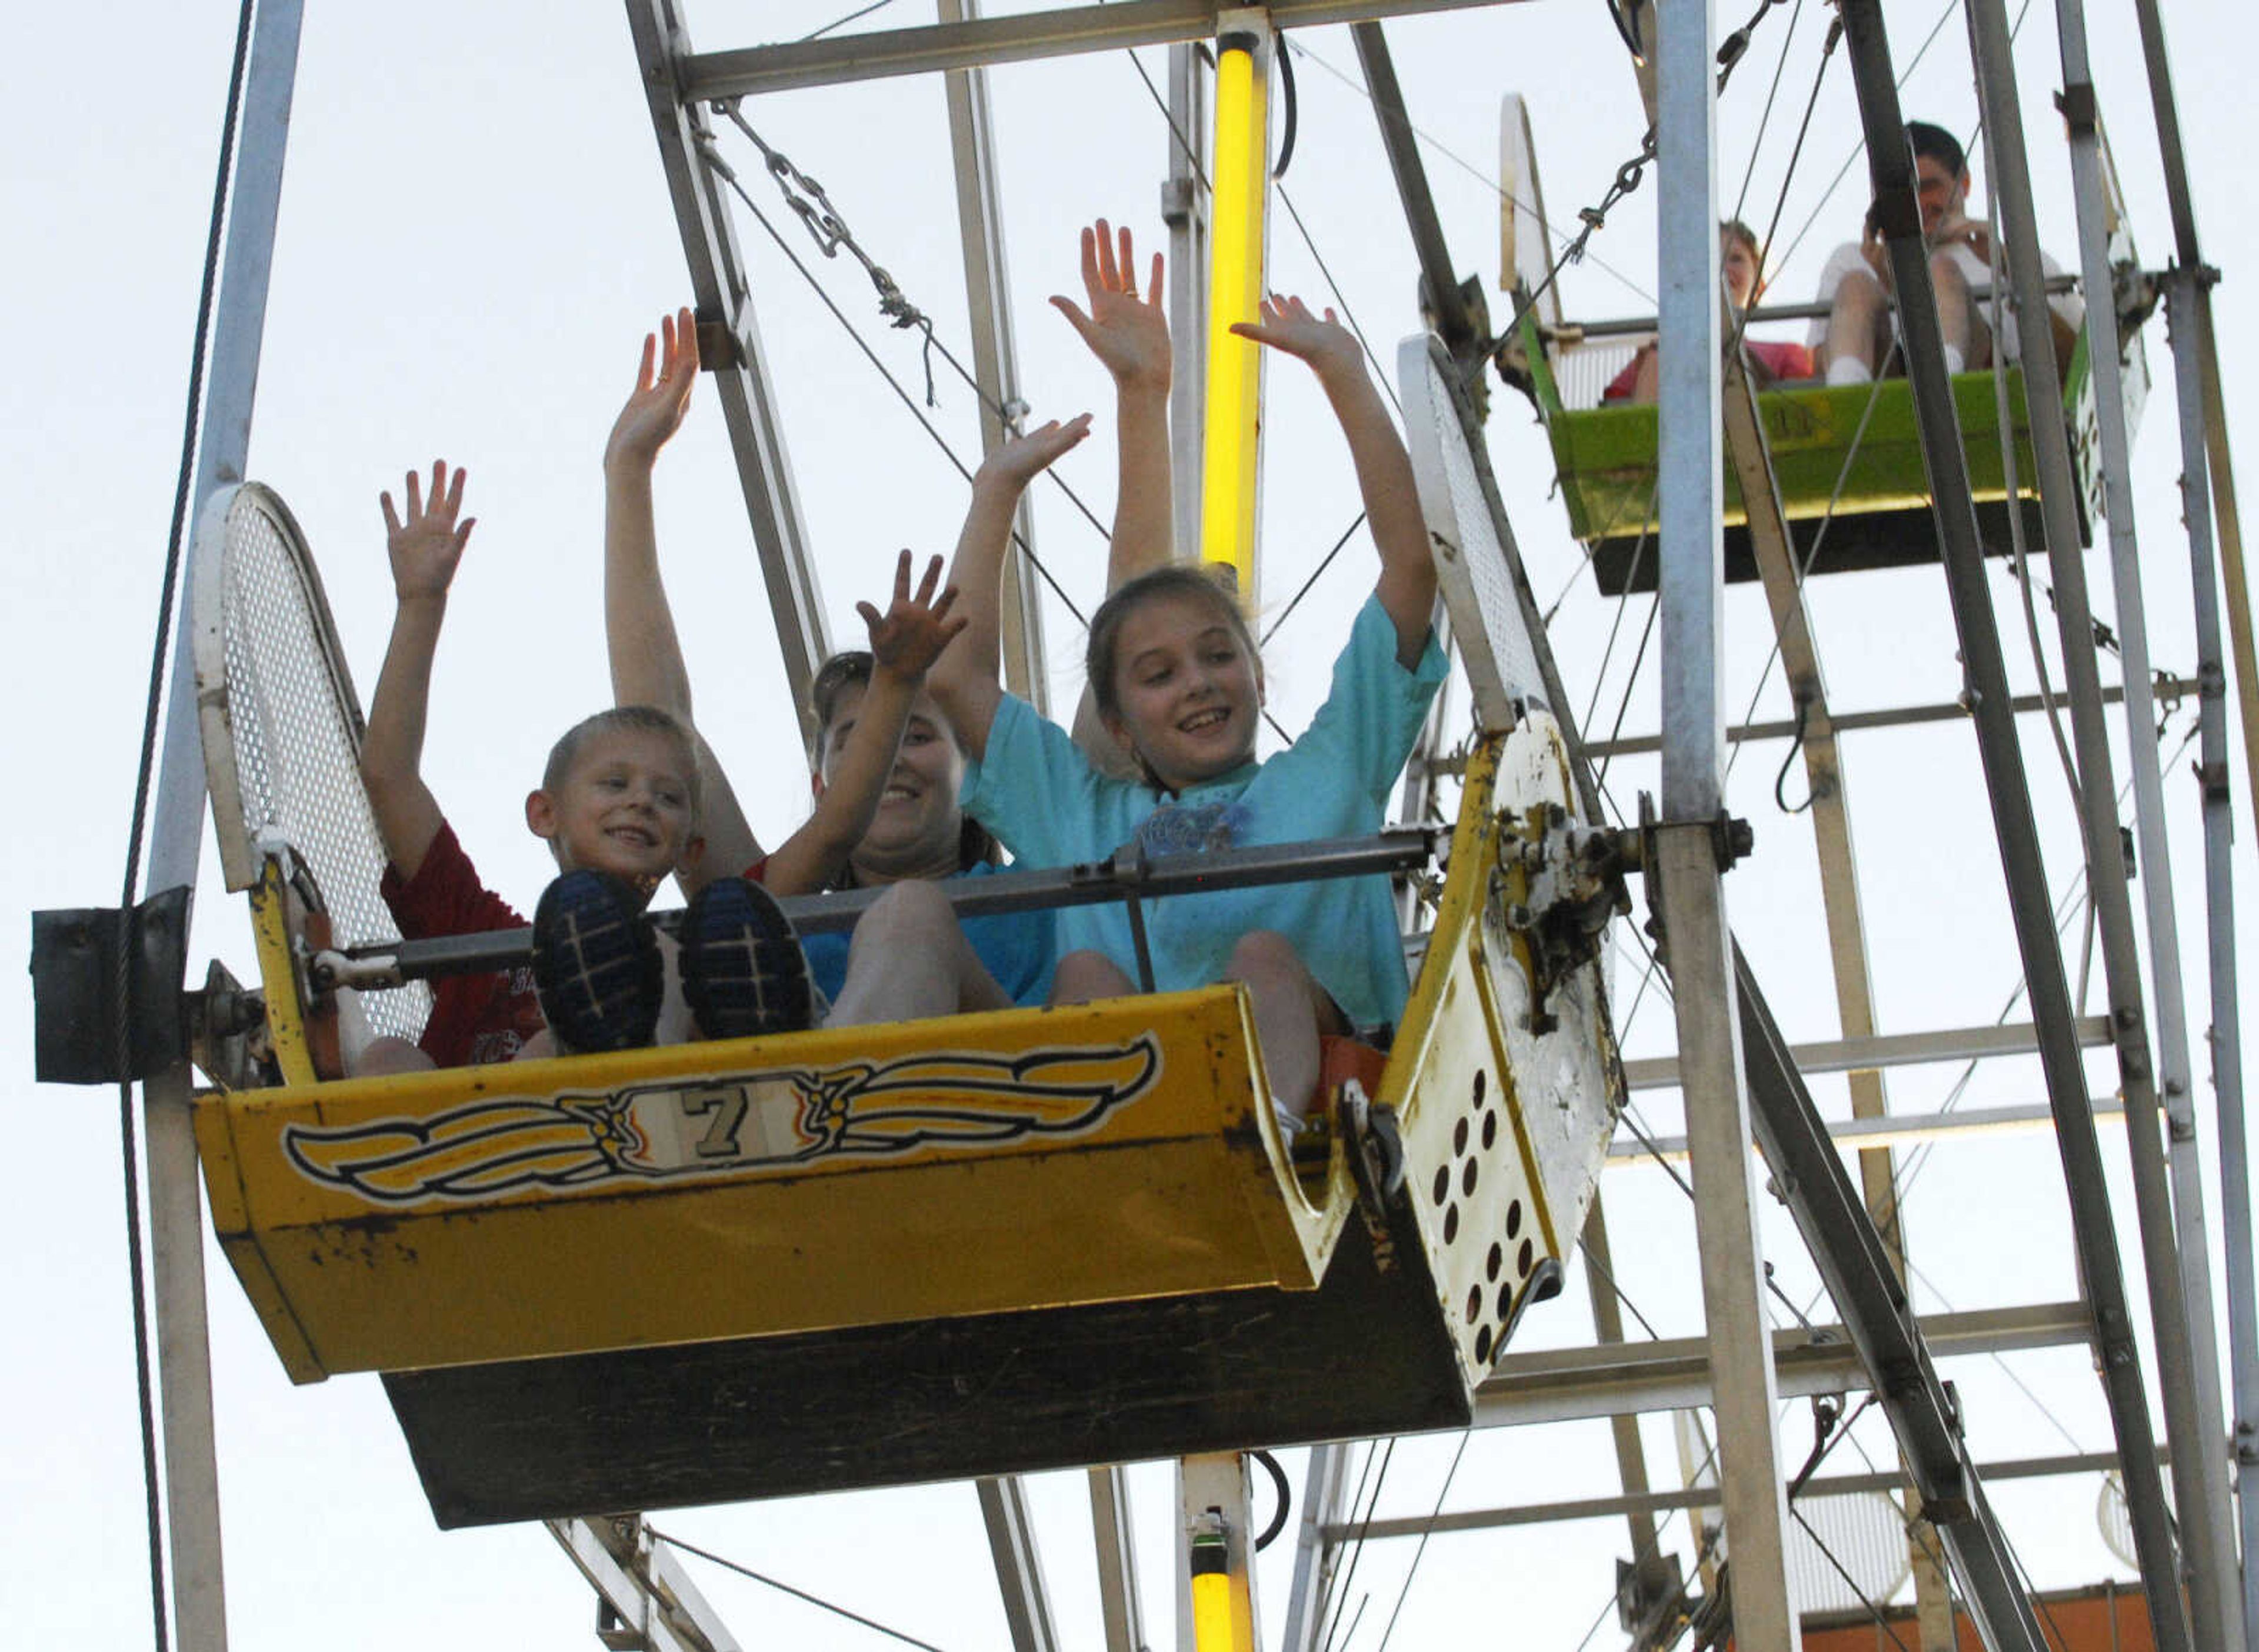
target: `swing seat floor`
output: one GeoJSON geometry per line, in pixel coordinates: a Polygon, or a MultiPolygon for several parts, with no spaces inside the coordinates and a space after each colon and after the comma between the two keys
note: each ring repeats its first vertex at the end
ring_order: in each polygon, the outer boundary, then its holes
{"type": "MultiPolygon", "coordinates": [[[[386,1386],[438,1524],[452,1527],[631,1508],[645,1510],[1450,1428],[1470,1421],[1471,1389],[1460,1351],[1437,1309],[1436,1292],[1408,1202],[1391,1216],[1392,1271],[1382,1274],[1362,1221],[1350,1222],[1317,1292],[1251,1289],[859,1328],[841,1331],[386,1375],[386,1386]]],[[[1549,1257],[1515,1293],[1516,1309],[1557,1289],[1558,1264],[1549,1257]]]]}

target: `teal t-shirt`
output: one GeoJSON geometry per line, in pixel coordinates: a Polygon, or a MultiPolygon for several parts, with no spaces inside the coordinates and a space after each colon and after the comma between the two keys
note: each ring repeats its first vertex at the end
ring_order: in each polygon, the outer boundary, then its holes
{"type": "MultiPolygon", "coordinates": [[[[1334,667],[1330,694],[1303,734],[1287,750],[1175,795],[1096,772],[1067,733],[1013,695],[1001,702],[981,759],[967,765],[961,804],[1027,866],[1063,866],[1105,858],[1134,839],[1152,857],[1373,833],[1385,822],[1388,798],[1448,666],[1432,635],[1415,669],[1398,663],[1396,629],[1376,596],[1362,608],[1334,667]]],[[[1218,980],[1239,937],[1257,929],[1280,932],[1357,1027],[1396,1022],[1407,995],[1402,946],[1388,879],[1373,877],[1184,894],[1147,903],[1146,921],[1157,989],[1179,991],[1218,980]]],[[[1136,956],[1124,907],[1109,903],[1063,909],[1058,915],[1058,951],[1097,950],[1136,979],[1136,956]]]]}

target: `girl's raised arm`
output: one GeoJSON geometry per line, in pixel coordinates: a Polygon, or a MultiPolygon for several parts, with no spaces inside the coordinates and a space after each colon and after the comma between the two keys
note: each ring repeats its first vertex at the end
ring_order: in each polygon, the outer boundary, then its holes
{"type": "Polygon", "coordinates": [[[1033,478],[1088,436],[1091,416],[1084,414],[1063,424],[1055,420],[996,449],[975,474],[972,497],[951,569],[950,582],[958,594],[958,614],[966,623],[964,631],[945,649],[930,673],[927,685],[971,756],[980,758],[1002,692],[999,678],[1001,577],[1018,499],[1033,478]]]}
{"type": "Polygon", "coordinates": [[[1417,666],[1431,630],[1437,587],[1428,535],[1407,453],[1378,390],[1365,370],[1360,346],[1330,309],[1315,317],[1300,298],[1273,295],[1265,302],[1260,324],[1235,323],[1232,331],[1301,359],[1312,367],[1327,394],[1350,446],[1368,523],[1382,564],[1374,590],[1397,629],[1399,662],[1408,670],[1417,666]]]}

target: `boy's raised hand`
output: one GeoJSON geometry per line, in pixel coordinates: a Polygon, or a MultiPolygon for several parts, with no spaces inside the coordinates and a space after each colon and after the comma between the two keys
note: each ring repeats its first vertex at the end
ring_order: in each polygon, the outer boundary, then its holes
{"type": "Polygon", "coordinates": [[[673,317],[662,318],[659,334],[645,336],[635,388],[616,421],[605,449],[605,465],[628,461],[649,469],[662,447],[681,425],[701,365],[693,311],[683,306],[673,317]]]}
{"type": "Polygon", "coordinates": [[[987,482],[1006,482],[1020,489],[1079,444],[1089,434],[1092,416],[1087,412],[1067,421],[1052,420],[1032,431],[1013,437],[985,459],[975,477],[976,488],[987,482]]]}
{"type": "Polygon", "coordinates": [[[404,602],[419,598],[444,596],[448,590],[476,518],[458,520],[467,472],[458,466],[451,474],[445,460],[439,459],[432,466],[428,505],[422,493],[418,474],[411,470],[405,477],[406,516],[403,519],[388,490],[381,495],[381,504],[388,531],[388,549],[398,601],[404,602]]]}
{"type": "Polygon", "coordinates": [[[1081,231],[1081,268],[1089,308],[1087,312],[1065,296],[1054,296],[1050,302],[1064,315],[1120,385],[1136,384],[1165,392],[1172,372],[1168,319],[1162,305],[1163,255],[1153,254],[1147,293],[1139,296],[1130,230],[1124,226],[1116,235],[1104,218],[1081,231]]]}
{"type": "Polygon", "coordinates": [[[966,628],[967,618],[951,614],[958,595],[954,585],[935,593],[944,572],[944,558],[933,556],[914,596],[909,590],[912,553],[906,549],[900,552],[891,606],[883,616],[870,602],[858,602],[857,608],[867,628],[874,668],[914,683],[922,679],[947,644],[966,628]]]}
{"type": "Polygon", "coordinates": [[[1230,329],[1233,333],[1303,360],[1326,382],[1343,374],[1363,375],[1361,350],[1353,334],[1339,323],[1332,308],[1324,309],[1322,317],[1314,315],[1300,297],[1273,294],[1264,299],[1259,323],[1235,322],[1230,329]]]}

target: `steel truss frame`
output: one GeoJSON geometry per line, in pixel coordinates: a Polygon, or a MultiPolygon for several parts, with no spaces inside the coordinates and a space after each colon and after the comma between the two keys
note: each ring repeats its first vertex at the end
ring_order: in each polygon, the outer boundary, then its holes
{"type": "MultiPolygon", "coordinates": [[[[1710,0],[1678,0],[1663,9],[1657,60],[1664,190],[1664,393],[1671,445],[1664,457],[1665,705],[1660,905],[1669,921],[1709,1269],[1714,1402],[1732,1413],[1723,1499],[1735,1527],[1737,1627],[1746,1646],[1791,1643],[1777,1549],[1782,1498],[1771,1442],[1775,1350],[1757,1298],[1748,1134],[1753,1125],[1898,1436],[1909,1477],[1947,1542],[1963,1592],[1992,1645],[2039,1646],[2037,1630],[1887,1250],[1849,1179],[1754,979],[1732,948],[1708,833],[1721,800],[1717,758],[1725,730],[1714,671],[1720,573],[1714,502],[1720,448],[1710,0]],[[1707,1243],[1721,1219],[1731,1242],[1707,1243]]],[[[725,415],[793,687],[802,691],[823,644],[823,621],[744,272],[700,109],[708,98],[1204,37],[1221,10],[1208,0],[1139,0],[955,22],[752,51],[692,53],[677,0],[627,0],[631,28],[705,331],[717,343],[725,415]]],[[[1986,614],[1970,514],[1927,290],[1878,0],[1842,0],[1878,187],[1903,293],[1912,367],[1986,762],[2090,1294],[2080,1317],[2038,1309],[2026,1323],[1970,1335],[2097,1342],[2148,1576],[2177,1577],[2077,1052],[2084,1029],[2070,1017],[2013,744],[2011,701],[1986,614]]],[[[152,1081],[145,1093],[176,1632],[184,1648],[225,1645],[196,1177],[182,1071],[152,1081]]],[[[243,474],[296,52],[298,0],[265,0],[258,12],[195,499],[243,474]]],[[[2192,505],[2214,501],[2228,568],[2236,662],[2248,700],[2254,672],[2208,305],[2154,0],[2138,0],[2183,266],[2173,296],[2192,505]]],[[[146,889],[194,882],[204,801],[188,650],[176,644],[146,889]]],[[[2206,796],[2219,1015],[2233,1015],[2234,956],[2216,928],[2226,901],[2223,666],[2215,639],[2204,661],[2206,796]]],[[[1047,1644],[1048,1613],[1031,1535],[1000,1481],[983,1488],[1019,1646],[1047,1644]]],[[[1486,0],[1275,0],[1271,20],[1282,29],[1455,8],[1486,0]]],[[[2239,1449],[2248,1463],[2259,1427],[2259,1372],[2248,1314],[2234,1335],[2239,1449]]],[[[2111,1027],[2129,1073],[2145,1069],[2138,976],[2113,972],[2111,1027]]],[[[971,187],[963,223],[1001,256],[980,172],[978,114],[960,122],[971,187]]],[[[1398,175],[1435,293],[1455,290],[1442,237],[1421,235],[1417,155],[1398,175]]],[[[584,1521],[559,1535],[574,1556],[637,1578],[634,1559],[584,1521]]],[[[2152,1586],[2162,1646],[2190,1644],[2177,1589],[2152,1586]]],[[[1010,320],[998,308],[987,325],[999,352],[983,388],[1008,401],[1010,320]]],[[[2214,1032],[2223,1107],[2241,1101],[2232,1021],[2214,1032]]],[[[630,1595],[661,1600],[676,1583],[647,1559],[630,1595]]],[[[1135,1591],[1109,1617],[1110,1643],[1137,1641],[1135,1591]]],[[[1603,1513],[1648,1513],[1671,1500],[1635,1491],[1603,1513]]],[[[2210,593],[2210,537],[2192,533],[2201,597],[2210,593]]],[[[2083,727],[2105,698],[2096,685],[2074,683],[2083,727]]],[[[1503,544],[1514,542],[1487,472],[1485,489],[1503,544]]],[[[1110,1476],[1092,1485],[1118,1518],[1120,1485],[1110,1476]]],[[[1633,1364],[1602,1349],[1595,1364],[1621,1378],[1633,1364]]],[[[1187,52],[1184,109],[1196,106],[1198,75],[1187,52]]],[[[1305,1522],[1305,1546],[1332,1535],[1322,1516],[1305,1522]]],[[[2072,100],[2092,92],[2066,56],[2072,100]]],[[[1001,266],[967,278],[1001,291],[1001,266]]],[[[1933,1326],[1956,1352],[1960,1327],[1933,1326]]],[[[1808,1378],[1788,1356],[1792,1392],[1808,1378]]],[[[1816,656],[1799,692],[1817,692],[1816,656]]]]}

